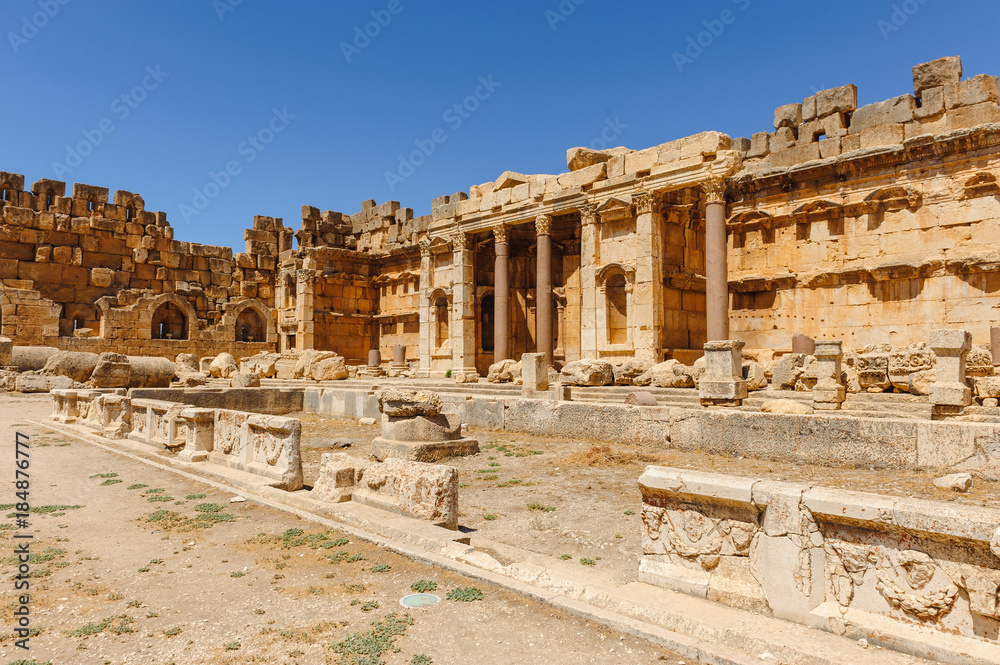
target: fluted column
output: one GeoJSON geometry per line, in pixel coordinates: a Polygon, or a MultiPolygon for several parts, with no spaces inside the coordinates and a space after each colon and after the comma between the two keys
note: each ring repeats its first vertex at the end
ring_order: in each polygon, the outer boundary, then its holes
{"type": "Polygon", "coordinates": [[[709,342],[729,339],[729,305],[727,255],[727,238],[724,197],[724,179],[713,179],[703,184],[703,189],[706,199],[706,248],[705,252],[706,270],[706,338],[709,342]]]}
{"type": "Polygon", "coordinates": [[[509,255],[508,232],[507,227],[501,224],[493,228],[495,243],[494,341],[494,363],[504,360],[509,358],[509,255]]]}
{"type": "Polygon", "coordinates": [[[431,327],[430,312],[431,304],[428,299],[431,289],[431,267],[432,255],[429,243],[423,241],[419,246],[421,256],[419,284],[418,292],[420,293],[419,308],[419,367],[417,373],[417,378],[429,378],[431,370],[431,353],[433,334],[431,327]]]}
{"type": "Polygon", "coordinates": [[[551,275],[552,271],[551,254],[551,217],[547,215],[538,215],[536,219],[537,250],[536,255],[536,348],[537,352],[546,354],[547,361],[551,366],[553,358],[552,339],[552,288],[551,275]]]}

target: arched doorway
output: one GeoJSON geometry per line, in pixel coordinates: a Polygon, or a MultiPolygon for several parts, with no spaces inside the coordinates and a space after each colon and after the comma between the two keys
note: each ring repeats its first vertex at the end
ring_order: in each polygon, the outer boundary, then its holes
{"type": "Polygon", "coordinates": [[[165,302],[155,311],[152,318],[151,333],[151,339],[176,339],[183,340],[188,338],[188,322],[187,317],[175,303],[165,302]]]}

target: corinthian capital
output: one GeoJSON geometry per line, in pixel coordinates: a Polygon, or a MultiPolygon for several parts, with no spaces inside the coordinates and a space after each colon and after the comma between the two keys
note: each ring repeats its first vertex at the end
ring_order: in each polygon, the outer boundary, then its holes
{"type": "Polygon", "coordinates": [[[586,225],[595,224],[597,221],[597,206],[590,204],[584,204],[578,207],[581,217],[581,225],[586,225]]]}
{"type": "Polygon", "coordinates": [[[724,199],[726,180],[720,177],[711,177],[701,183],[702,188],[705,195],[705,199],[707,203],[723,203],[724,199]]]}
{"type": "Polygon", "coordinates": [[[457,252],[461,251],[465,251],[467,247],[467,237],[465,232],[459,231],[453,234],[452,237],[453,249],[457,252]]]}
{"type": "Polygon", "coordinates": [[[545,235],[551,235],[551,227],[552,217],[545,214],[537,216],[535,220],[536,234],[540,236],[545,235]]]}
{"type": "Polygon", "coordinates": [[[425,239],[418,242],[420,254],[422,258],[428,258],[432,256],[430,243],[425,239]]]}
{"type": "Polygon", "coordinates": [[[495,243],[500,244],[504,244],[508,243],[508,227],[503,224],[499,224],[493,227],[493,232],[495,243]]]}
{"type": "Polygon", "coordinates": [[[637,214],[648,214],[658,210],[662,202],[662,195],[654,192],[641,192],[633,195],[633,203],[635,206],[637,214]]]}

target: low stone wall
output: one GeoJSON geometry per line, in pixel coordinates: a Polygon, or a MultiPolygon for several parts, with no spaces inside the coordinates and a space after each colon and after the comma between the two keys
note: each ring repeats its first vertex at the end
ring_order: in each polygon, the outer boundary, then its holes
{"type": "MultiPolygon", "coordinates": [[[[745,456],[847,467],[958,469],[1000,473],[1000,424],[967,421],[862,417],[832,412],[807,414],[779,414],[741,410],[643,406],[442,394],[441,399],[447,408],[461,415],[463,422],[474,428],[526,433],[536,435],[642,444],[658,444],[682,450],[694,450],[732,456],[745,456]]],[[[337,418],[380,418],[377,401],[372,391],[334,388],[309,388],[304,391],[303,410],[337,418]]]]}
{"type": "Polygon", "coordinates": [[[1000,511],[946,503],[651,466],[638,479],[642,494],[643,554],[639,571],[640,581],[806,625],[941,662],[1000,663],[1000,605],[1000,511]]]}
{"type": "Polygon", "coordinates": [[[137,388],[129,391],[129,395],[134,399],[138,398],[173,402],[200,408],[225,409],[277,415],[282,415],[302,411],[304,390],[296,388],[291,389],[277,388],[137,388]]]}
{"type": "Polygon", "coordinates": [[[63,424],[73,424],[91,429],[110,439],[128,439],[158,451],[180,451],[180,460],[191,462],[208,462],[248,472],[266,478],[276,486],[289,491],[300,489],[303,485],[300,451],[301,422],[294,418],[224,409],[198,408],[184,403],[127,396],[121,391],[77,390],[56,390],[52,392],[53,402],[52,419],[63,424]]]}

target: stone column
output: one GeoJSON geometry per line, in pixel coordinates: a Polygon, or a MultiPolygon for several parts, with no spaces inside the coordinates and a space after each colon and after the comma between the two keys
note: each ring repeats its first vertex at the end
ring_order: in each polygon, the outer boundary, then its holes
{"type": "Polygon", "coordinates": [[[597,358],[597,298],[596,273],[600,259],[596,206],[588,204],[580,207],[581,223],[580,260],[581,310],[580,332],[581,338],[580,348],[581,358],[597,358]]]}
{"type": "Polygon", "coordinates": [[[966,355],[972,347],[972,339],[970,331],[942,329],[931,331],[929,345],[936,355],[935,381],[930,388],[930,400],[932,404],[932,416],[936,418],[960,414],[972,401],[972,392],[966,382],[966,355]]]}
{"type": "Polygon", "coordinates": [[[819,341],[814,344],[813,353],[817,362],[817,382],[813,389],[813,405],[816,410],[839,410],[846,397],[846,388],[841,382],[842,371],[841,366],[843,355],[841,341],[819,341]]]}
{"type": "Polygon", "coordinates": [[[509,255],[508,230],[505,225],[501,224],[493,228],[495,243],[495,279],[494,302],[494,364],[509,358],[509,255]]]}
{"type": "Polygon", "coordinates": [[[537,245],[536,260],[536,352],[545,353],[548,364],[552,364],[553,357],[552,348],[552,288],[551,275],[552,271],[551,248],[551,217],[547,215],[538,215],[535,220],[537,245]]]}
{"type": "Polygon", "coordinates": [[[996,327],[991,327],[990,330],[991,352],[993,365],[996,367],[1000,366],[1000,328],[996,327]]]}
{"type": "Polygon", "coordinates": [[[419,366],[416,374],[416,378],[429,378],[431,370],[431,353],[433,334],[432,334],[430,317],[431,305],[429,298],[431,291],[431,269],[432,255],[429,243],[424,241],[419,244],[421,257],[419,283],[419,340],[418,344],[419,354],[419,366]]]}
{"type": "Polygon", "coordinates": [[[452,374],[457,383],[473,383],[478,381],[479,376],[475,366],[476,350],[474,288],[475,271],[472,256],[465,232],[459,231],[452,235],[454,258],[453,294],[451,337],[453,359],[452,374]]]}
{"type": "Polygon", "coordinates": [[[742,377],[742,350],[745,344],[741,341],[727,340],[708,341],[704,346],[705,356],[705,372],[699,383],[699,395],[702,406],[740,406],[748,394],[746,382],[742,377]]]}
{"type": "Polygon", "coordinates": [[[636,234],[639,246],[636,261],[635,283],[633,293],[634,312],[630,312],[634,358],[652,364],[660,363],[663,320],[663,262],[662,258],[663,242],[662,220],[659,209],[659,194],[642,192],[633,196],[636,209],[636,234]]]}
{"type": "Polygon", "coordinates": [[[214,409],[200,408],[190,408],[182,411],[179,416],[186,421],[186,431],[185,446],[178,456],[180,460],[190,462],[199,462],[208,460],[208,453],[213,450],[214,432],[214,409]]]}
{"type": "Polygon", "coordinates": [[[548,391],[548,358],[541,353],[526,353],[521,356],[522,372],[522,397],[535,398],[539,392],[548,391]]]}
{"type": "Polygon", "coordinates": [[[303,268],[297,271],[297,289],[296,314],[298,321],[298,327],[296,337],[296,349],[300,351],[315,348],[314,329],[314,283],[312,270],[303,268]]]}
{"type": "Polygon", "coordinates": [[[727,258],[727,239],[724,196],[724,180],[713,179],[703,184],[706,203],[706,248],[705,252],[706,270],[706,338],[709,342],[729,339],[729,304],[727,258]]]}

